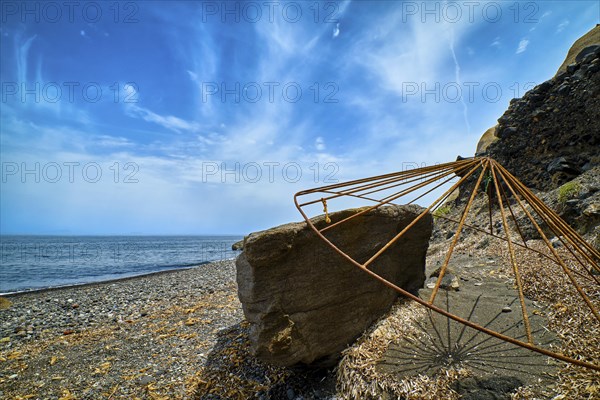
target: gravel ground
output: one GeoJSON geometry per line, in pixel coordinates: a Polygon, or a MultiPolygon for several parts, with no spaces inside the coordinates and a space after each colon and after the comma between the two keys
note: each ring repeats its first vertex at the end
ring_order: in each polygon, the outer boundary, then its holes
{"type": "MultiPolygon", "coordinates": [[[[204,398],[197,389],[206,387],[209,381],[205,376],[219,378],[212,365],[219,364],[222,371],[227,371],[227,365],[235,365],[231,348],[239,348],[239,335],[232,337],[232,329],[243,329],[243,315],[236,291],[234,261],[228,260],[204,265],[194,268],[104,283],[34,292],[9,296],[10,308],[0,310],[0,398],[13,399],[165,399],[204,398]],[[222,353],[224,359],[216,363],[216,355],[222,353]]],[[[283,393],[293,394],[292,398],[311,398],[286,389],[286,379],[295,379],[293,372],[271,369],[272,376],[283,377],[283,393]]],[[[261,374],[267,368],[254,361],[254,374],[261,374]]],[[[271,398],[268,384],[262,387],[262,398],[271,398]]],[[[211,398],[228,398],[218,396],[218,389],[211,398]]]]}

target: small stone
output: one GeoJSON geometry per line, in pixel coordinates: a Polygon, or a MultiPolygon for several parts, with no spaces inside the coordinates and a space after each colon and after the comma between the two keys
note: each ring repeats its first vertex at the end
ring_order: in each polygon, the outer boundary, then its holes
{"type": "Polygon", "coordinates": [[[587,64],[592,62],[596,57],[597,56],[593,53],[590,53],[586,55],[581,59],[581,63],[583,64],[587,64]]]}
{"type": "MultiPolygon", "coordinates": [[[[432,277],[439,277],[442,268],[440,267],[439,267],[429,276],[432,277]]],[[[454,274],[454,273],[453,269],[447,267],[444,273],[446,275],[450,274],[454,274]]]]}
{"type": "Polygon", "coordinates": [[[589,204],[583,211],[583,214],[589,217],[595,217],[600,216],[600,204],[596,203],[591,203],[593,204],[589,204]]]}
{"type": "Polygon", "coordinates": [[[16,379],[17,377],[18,379],[18,374],[12,374],[14,375],[10,375],[8,378],[12,380],[16,379]]]}
{"type": "Polygon", "coordinates": [[[600,45],[595,44],[586,47],[581,50],[576,56],[575,61],[583,63],[588,62],[596,58],[596,54],[600,48],[600,45]],[[590,57],[588,56],[593,56],[587,60],[589,61],[586,61],[587,57],[590,57]]]}
{"type": "Polygon", "coordinates": [[[506,127],[506,128],[502,130],[500,137],[502,138],[506,138],[516,134],[518,130],[516,127],[506,127]]]}
{"type": "MultiPolygon", "coordinates": [[[[446,273],[443,277],[440,283],[440,287],[441,289],[458,291],[460,286],[458,278],[452,274],[446,273]]],[[[433,289],[437,283],[438,278],[431,276],[426,283],[426,288],[433,289]]]]}
{"type": "Polygon", "coordinates": [[[555,78],[557,82],[558,81],[561,81],[568,75],[567,72],[562,72],[558,74],[557,74],[555,78]]]}
{"type": "Polygon", "coordinates": [[[564,83],[560,85],[557,90],[558,94],[565,95],[570,91],[570,87],[568,83],[564,83]]]}
{"type": "Polygon", "coordinates": [[[546,81],[538,85],[534,88],[534,90],[539,92],[542,93],[546,92],[551,88],[552,84],[550,81],[546,81]]]}
{"type": "Polygon", "coordinates": [[[545,101],[545,97],[544,95],[535,93],[536,94],[532,94],[529,96],[529,100],[530,100],[532,104],[539,104],[545,101]]]}
{"type": "Polygon", "coordinates": [[[508,313],[513,311],[512,310],[511,307],[506,306],[502,308],[502,312],[504,313],[508,313]]]}
{"type": "Polygon", "coordinates": [[[152,377],[147,375],[143,375],[139,380],[140,385],[147,385],[154,381],[155,379],[152,377]]]}
{"type": "Polygon", "coordinates": [[[457,291],[459,290],[459,282],[456,276],[452,276],[451,279],[451,281],[449,287],[457,291]]]}
{"type": "Polygon", "coordinates": [[[538,110],[533,111],[531,115],[533,116],[531,117],[537,117],[542,116],[545,112],[542,110],[538,109],[538,110]]]}
{"type": "Polygon", "coordinates": [[[567,72],[572,74],[573,73],[579,68],[579,65],[575,64],[569,64],[567,67],[567,72]]]}
{"type": "Polygon", "coordinates": [[[474,286],[480,286],[483,284],[481,282],[478,282],[474,283],[474,286]]]}
{"type": "Polygon", "coordinates": [[[585,74],[587,71],[586,69],[582,68],[580,69],[572,75],[572,79],[578,81],[585,78],[585,74]]]}
{"type": "Polygon", "coordinates": [[[295,393],[293,389],[292,388],[288,388],[286,392],[286,394],[289,400],[293,400],[295,397],[295,393]]]}
{"type": "Polygon", "coordinates": [[[562,243],[558,237],[555,237],[550,240],[550,241],[553,247],[556,248],[561,247],[562,245],[562,243]]]}

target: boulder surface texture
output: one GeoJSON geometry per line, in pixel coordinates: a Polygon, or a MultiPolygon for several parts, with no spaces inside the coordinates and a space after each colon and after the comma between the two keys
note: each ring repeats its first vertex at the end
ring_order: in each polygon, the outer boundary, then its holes
{"type": "MultiPolygon", "coordinates": [[[[390,308],[398,294],[362,271],[336,252],[314,233],[306,222],[288,224],[249,235],[245,240],[243,253],[236,260],[238,292],[246,319],[250,324],[251,352],[262,360],[275,365],[288,366],[300,363],[330,365],[336,361],[342,351],[376,320],[390,308]]],[[[415,205],[405,206],[388,205],[372,210],[327,231],[326,237],[359,263],[363,263],[419,215],[423,209],[415,205]]],[[[425,259],[432,228],[432,217],[428,213],[370,265],[369,269],[406,290],[413,292],[422,287],[425,279],[425,259]]],[[[333,224],[364,209],[351,209],[329,214],[333,224]]],[[[311,220],[318,229],[327,225],[323,215],[311,220]]]]}

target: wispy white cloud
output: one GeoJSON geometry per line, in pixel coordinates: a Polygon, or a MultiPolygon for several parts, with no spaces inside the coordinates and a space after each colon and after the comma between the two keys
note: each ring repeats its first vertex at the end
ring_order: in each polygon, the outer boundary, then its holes
{"type": "Polygon", "coordinates": [[[501,47],[501,43],[500,38],[498,35],[491,44],[492,47],[500,48],[501,47]]]}
{"type": "MultiPolygon", "coordinates": [[[[461,71],[460,65],[458,61],[454,47],[455,46],[454,41],[454,30],[451,28],[450,33],[449,47],[455,67],[455,82],[460,85],[463,83],[461,79],[460,71],[461,71]]],[[[469,134],[471,129],[468,116],[468,107],[464,97],[460,95],[460,101],[462,105],[463,109],[463,116],[466,128],[469,134]]]]}
{"type": "Polygon", "coordinates": [[[568,20],[564,20],[557,26],[556,33],[559,33],[563,31],[570,23],[570,21],[568,20]]]}
{"type": "Polygon", "coordinates": [[[321,152],[325,150],[326,148],[324,139],[321,137],[317,137],[315,140],[315,147],[317,151],[321,152]]]}
{"type": "Polygon", "coordinates": [[[197,133],[202,131],[201,127],[198,123],[187,121],[177,117],[169,115],[164,116],[156,113],[146,108],[138,106],[137,104],[131,103],[126,106],[127,114],[133,117],[139,117],[148,122],[155,123],[177,133],[188,132],[197,133]]]}
{"type": "Polygon", "coordinates": [[[123,137],[116,137],[105,135],[100,135],[96,137],[94,141],[97,145],[105,147],[116,148],[130,148],[134,146],[134,143],[128,139],[123,137]]]}
{"type": "Polygon", "coordinates": [[[27,82],[28,66],[28,61],[29,51],[34,40],[36,39],[37,35],[34,35],[30,37],[23,42],[21,42],[21,35],[17,34],[15,37],[15,47],[17,52],[16,56],[17,64],[17,80],[19,83],[23,83],[27,82]]]}
{"type": "Polygon", "coordinates": [[[519,43],[516,52],[517,55],[526,51],[530,41],[527,39],[522,39],[519,43]]]}
{"type": "Polygon", "coordinates": [[[339,36],[340,34],[340,24],[338,23],[337,22],[334,28],[333,27],[332,37],[335,38],[339,36]]]}
{"type": "MultiPolygon", "coordinates": [[[[186,132],[189,133],[198,133],[202,131],[200,124],[182,119],[171,115],[161,115],[141,106],[136,103],[131,103],[127,102],[123,105],[128,116],[140,118],[148,122],[152,122],[172,131],[178,133],[186,132]]],[[[127,99],[139,96],[134,86],[130,85],[124,85],[124,91],[127,99]]]]}

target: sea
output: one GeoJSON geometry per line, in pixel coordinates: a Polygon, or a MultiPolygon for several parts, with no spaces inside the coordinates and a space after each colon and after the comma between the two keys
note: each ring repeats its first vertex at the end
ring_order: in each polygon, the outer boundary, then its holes
{"type": "Polygon", "coordinates": [[[112,280],[170,270],[182,269],[206,264],[210,262],[235,258],[240,252],[231,250],[231,245],[242,239],[242,236],[33,236],[1,235],[0,239],[1,249],[0,272],[0,294],[28,291],[56,287],[68,286],[112,280]]]}

